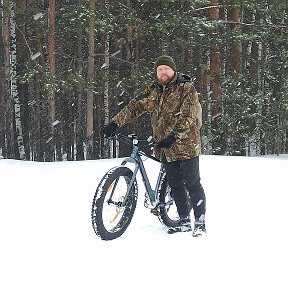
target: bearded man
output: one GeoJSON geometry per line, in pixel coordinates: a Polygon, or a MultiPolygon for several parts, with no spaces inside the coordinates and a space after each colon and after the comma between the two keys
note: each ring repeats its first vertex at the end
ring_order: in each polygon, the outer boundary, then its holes
{"type": "Polygon", "coordinates": [[[198,95],[191,81],[190,77],[178,72],[173,58],[167,55],[162,55],[155,62],[155,68],[156,80],[148,84],[138,99],[134,99],[116,115],[112,118],[110,123],[104,127],[103,132],[107,138],[111,136],[116,132],[116,129],[135,119],[146,112],[150,113],[151,119],[152,134],[157,143],[155,150],[155,155],[163,163],[166,173],[168,183],[171,189],[171,194],[174,199],[179,217],[179,226],[167,229],[169,234],[177,232],[185,232],[192,231],[190,215],[191,209],[193,209],[194,215],[194,228],[192,234],[195,237],[206,235],[205,219],[206,207],[206,199],[203,187],[200,181],[199,164],[199,156],[201,149],[200,129],[202,124],[201,119],[201,107],[199,102],[198,95]]]}

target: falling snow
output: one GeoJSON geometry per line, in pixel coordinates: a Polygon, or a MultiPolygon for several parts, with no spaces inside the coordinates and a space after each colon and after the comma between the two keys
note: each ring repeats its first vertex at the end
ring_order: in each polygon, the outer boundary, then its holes
{"type": "MultiPolygon", "coordinates": [[[[207,209],[206,220],[208,236],[203,238],[193,238],[190,233],[167,235],[167,229],[144,206],[144,190],[139,177],[139,198],[134,217],[126,232],[118,239],[111,241],[103,241],[95,235],[91,225],[90,214],[92,202],[97,184],[107,170],[120,163],[122,159],[43,163],[4,159],[0,160],[1,190],[0,195],[1,246],[1,271],[0,286],[7,288],[27,287],[32,288],[46,288],[141,287],[158,287],[173,288],[185,285],[204,288],[219,287],[223,288],[288,287],[287,264],[288,251],[287,246],[288,235],[286,225],[288,216],[287,203],[287,167],[288,155],[251,157],[207,156],[202,155],[200,159],[200,171],[207,198],[207,209]]],[[[148,160],[143,162],[153,185],[156,181],[158,163],[148,160]]]]}

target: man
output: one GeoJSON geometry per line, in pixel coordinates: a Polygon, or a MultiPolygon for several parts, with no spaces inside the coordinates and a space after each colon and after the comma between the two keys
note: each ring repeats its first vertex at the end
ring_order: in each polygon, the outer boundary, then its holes
{"type": "Polygon", "coordinates": [[[172,57],[164,55],[158,58],[155,63],[156,81],[146,87],[139,100],[134,99],[115,116],[112,119],[111,123],[104,127],[103,132],[108,137],[115,133],[116,129],[137,118],[145,112],[149,112],[151,116],[151,124],[154,138],[157,142],[155,150],[155,156],[161,160],[165,167],[168,183],[171,188],[171,193],[174,199],[180,219],[179,226],[173,228],[169,228],[168,233],[192,231],[190,216],[190,212],[193,207],[195,220],[194,225],[194,229],[192,235],[195,237],[206,234],[205,220],[206,204],[206,197],[202,186],[200,182],[199,163],[199,156],[201,148],[200,134],[201,120],[201,108],[196,90],[191,82],[189,77],[176,71],[176,65],[172,57]]]}

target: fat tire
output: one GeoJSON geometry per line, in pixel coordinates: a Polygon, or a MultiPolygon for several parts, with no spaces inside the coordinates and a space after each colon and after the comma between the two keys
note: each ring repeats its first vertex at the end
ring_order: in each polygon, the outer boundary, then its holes
{"type": "MultiPolygon", "coordinates": [[[[179,220],[178,215],[177,213],[177,218],[170,218],[168,211],[170,208],[170,206],[169,205],[165,205],[163,204],[167,201],[167,197],[169,194],[170,187],[169,187],[166,175],[165,173],[162,178],[158,196],[160,205],[159,206],[159,211],[158,218],[162,224],[170,228],[171,227],[175,227],[179,225],[179,220]]],[[[175,205],[174,199],[173,201],[173,205],[175,205]]],[[[171,200],[171,195],[170,198],[171,200]]]]}
{"type": "MultiPolygon", "coordinates": [[[[111,240],[115,239],[119,237],[125,232],[129,225],[131,221],[134,214],[137,202],[138,194],[138,190],[136,181],[134,181],[130,191],[128,200],[127,205],[123,208],[123,212],[116,226],[111,229],[106,228],[103,219],[103,212],[105,208],[105,204],[108,208],[108,203],[105,199],[109,192],[112,183],[121,177],[125,178],[126,188],[127,188],[132,178],[133,172],[128,168],[123,166],[119,166],[113,168],[106,173],[101,180],[96,190],[93,200],[91,214],[92,225],[95,233],[103,240],[111,240]]],[[[124,190],[122,195],[124,196],[125,192],[124,190]]],[[[114,185],[120,184],[118,182],[114,185]]]]}

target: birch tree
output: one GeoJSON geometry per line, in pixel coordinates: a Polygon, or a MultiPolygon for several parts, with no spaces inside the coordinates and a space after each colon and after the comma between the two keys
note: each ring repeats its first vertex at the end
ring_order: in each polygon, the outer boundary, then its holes
{"type": "MultiPolygon", "coordinates": [[[[110,37],[106,36],[104,42],[104,63],[102,67],[104,68],[104,86],[103,101],[104,121],[104,125],[108,124],[110,120],[109,105],[109,67],[110,63],[109,52],[109,38],[110,37]]],[[[107,158],[112,156],[113,154],[113,147],[114,146],[110,147],[110,150],[106,149],[105,148],[109,142],[108,141],[108,140],[104,138],[104,148],[102,151],[101,155],[103,158],[107,158]]],[[[102,130],[101,128],[100,130],[100,135],[99,139],[103,139],[102,130]]]]}
{"type": "Polygon", "coordinates": [[[3,87],[4,103],[6,103],[5,107],[4,118],[6,145],[6,149],[7,151],[5,156],[12,159],[15,155],[14,138],[14,127],[13,122],[14,124],[13,105],[13,100],[10,93],[11,82],[10,75],[10,30],[9,32],[10,26],[10,5],[9,0],[3,0],[3,26],[2,30],[3,40],[3,56],[4,76],[3,87]]]}
{"type": "Polygon", "coordinates": [[[16,34],[16,29],[15,12],[16,4],[13,0],[10,4],[10,12],[11,10],[10,19],[10,37],[11,41],[10,46],[11,68],[10,66],[11,88],[11,96],[13,100],[14,104],[15,131],[17,144],[17,155],[19,154],[19,159],[25,159],[25,152],[24,148],[23,135],[21,119],[21,114],[20,103],[16,78],[17,76],[17,57],[16,34]]]}
{"type": "MultiPolygon", "coordinates": [[[[224,1],[216,0],[162,1],[136,1],[126,0],[116,1],[100,0],[78,1],[74,0],[61,2],[53,0],[10,1],[1,0],[5,8],[2,18],[2,29],[0,83],[0,152],[5,157],[20,158],[19,135],[24,135],[26,159],[39,161],[95,159],[109,157],[112,153],[106,145],[101,129],[132,97],[140,96],[145,84],[154,78],[153,68],[154,60],[163,52],[168,53],[175,58],[179,71],[192,75],[203,106],[203,127],[202,131],[203,153],[242,155],[255,155],[287,151],[287,81],[288,77],[287,36],[288,14],[286,1],[224,1]],[[18,9],[13,16],[15,4],[18,9]]],[[[147,115],[122,128],[124,133],[134,132],[146,138],[151,125],[147,115]]],[[[113,149],[114,155],[125,156],[130,151],[127,145],[113,149]]]]}
{"type": "Polygon", "coordinates": [[[5,120],[5,127],[7,142],[7,157],[11,158],[24,159],[25,155],[23,140],[20,105],[16,78],[17,74],[17,57],[16,34],[15,9],[15,1],[4,0],[3,3],[3,45],[4,51],[3,55],[4,67],[4,83],[3,87],[4,93],[4,103],[6,103],[4,116],[5,120]]]}
{"type": "Polygon", "coordinates": [[[21,77],[23,74],[26,67],[26,64],[32,56],[31,48],[26,38],[29,38],[29,34],[27,34],[28,27],[27,14],[31,11],[27,12],[27,0],[17,0],[16,3],[16,13],[15,17],[16,27],[16,31],[17,63],[16,67],[17,77],[17,92],[19,99],[21,110],[21,119],[24,148],[25,150],[25,159],[30,160],[31,151],[30,138],[31,134],[30,132],[31,128],[30,124],[29,103],[30,96],[29,93],[29,84],[21,82],[21,77]]]}

